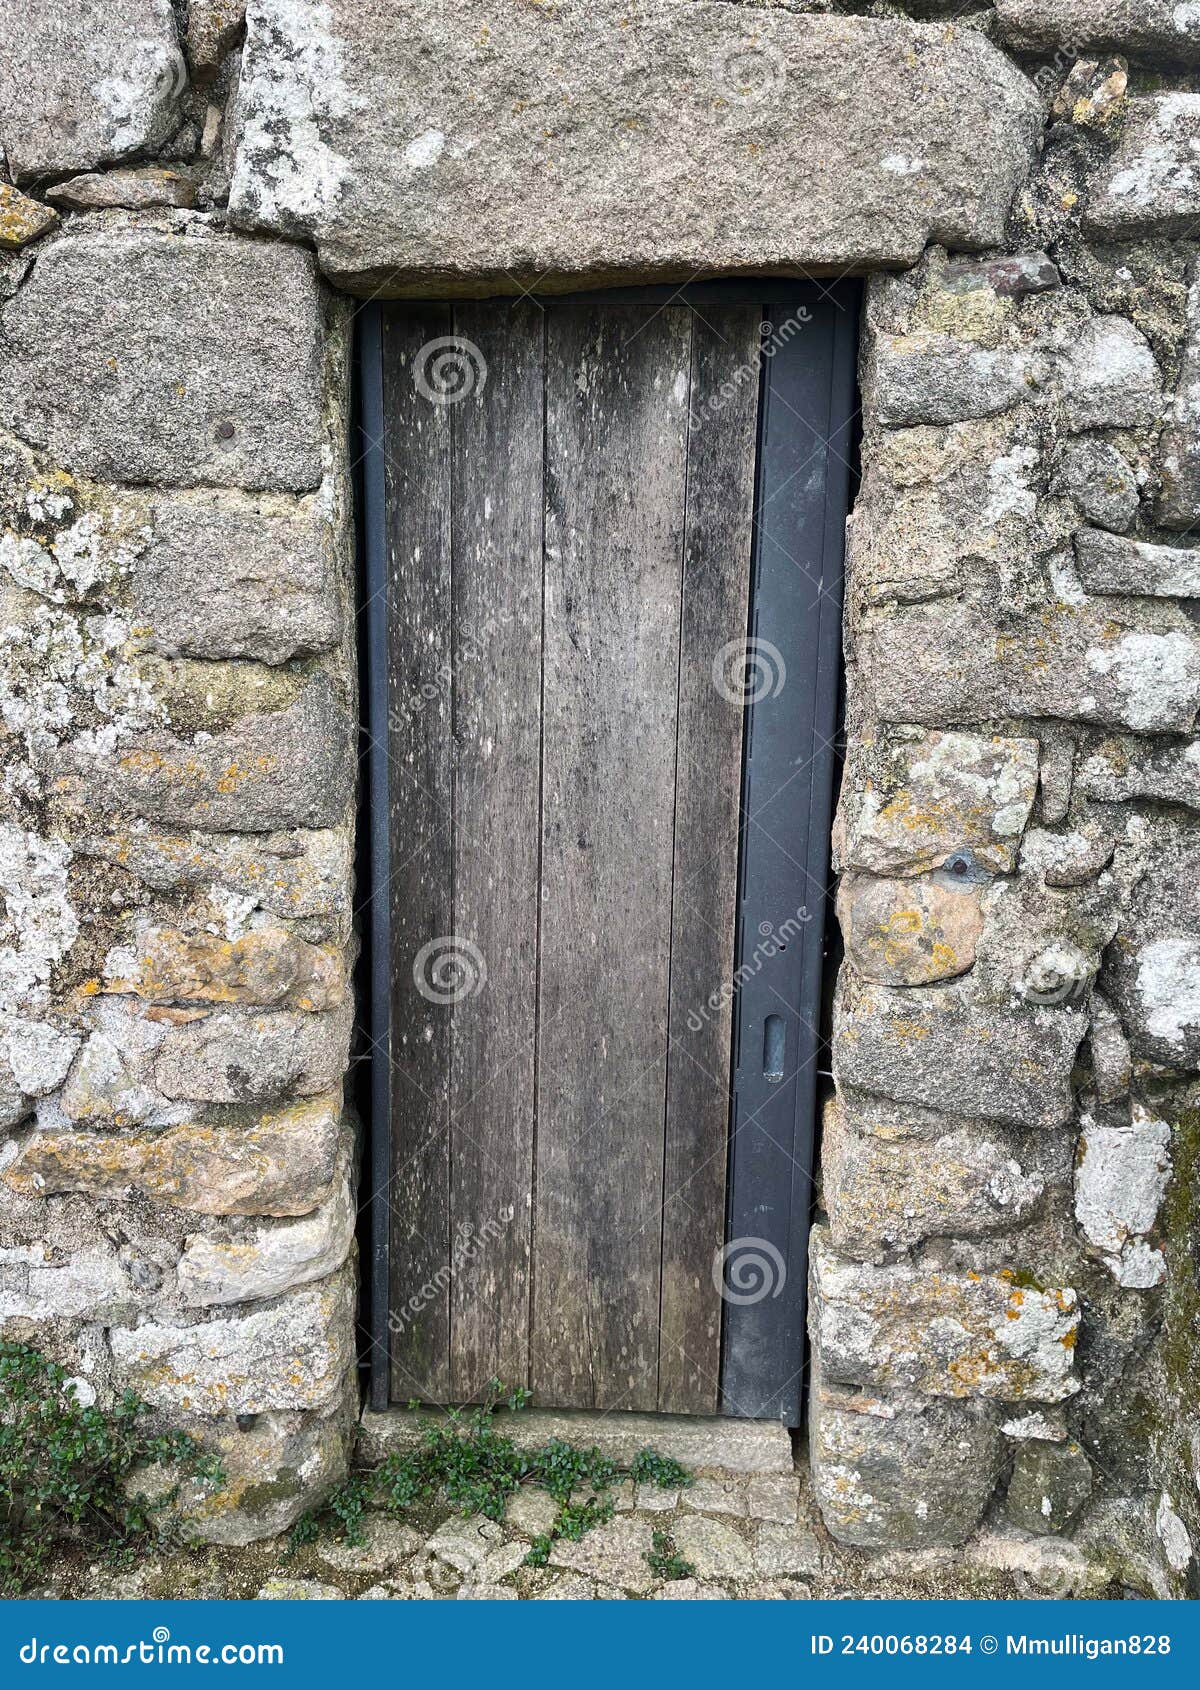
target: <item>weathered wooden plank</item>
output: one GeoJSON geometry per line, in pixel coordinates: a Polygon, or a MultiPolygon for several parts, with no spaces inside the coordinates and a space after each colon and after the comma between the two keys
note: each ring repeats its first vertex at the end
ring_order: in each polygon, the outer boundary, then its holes
{"type": "MultiPolygon", "coordinates": [[[[665,1412],[715,1413],[718,1405],[722,1304],[711,1275],[714,1256],[724,1242],[730,1096],[730,1043],[744,709],[736,688],[729,694],[713,683],[718,655],[746,637],[753,520],[761,312],[755,308],[705,308],[693,322],[691,418],[680,656],[664,1191],[659,1409],[665,1412]]],[[[730,653],[719,672],[736,679],[737,658],[730,653]]]]}
{"type": "Polygon", "coordinates": [[[446,1401],[449,1389],[449,1091],[452,1006],[439,1000],[437,963],[453,925],[453,886],[450,697],[451,570],[450,495],[452,412],[421,391],[428,378],[428,344],[451,331],[448,306],[395,307],[385,313],[383,333],[389,603],[391,879],[376,895],[391,898],[392,970],[392,1119],[393,1175],[389,1194],[391,1229],[391,1365],[394,1397],[446,1401]]]}
{"type": "Polygon", "coordinates": [[[656,1404],[676,703],[691,324],[686,309],[574,307],[553,310],[548,321],[547,382],[542,914],[533,1348],[533,1383],[545,1402],[650,1409],[656,1404]]]}
{"type": "Polygon", "coordinates": [[[530,1252],[535,1096],[542,622],[544,318],[538,306],[503,303],[455,306],[455,333],[477,350],[465,355],[481,365],[474,392],[456,407],[453,461],[453,668],[455,929],[464,952],[466,990],[453,1012],[451,1079],[451,1214],[455,1268],[451,1288],[451,1387],[454,1400],[474,1399],[491,1376],[514,1385],[528,1381],[530,1252]]]}

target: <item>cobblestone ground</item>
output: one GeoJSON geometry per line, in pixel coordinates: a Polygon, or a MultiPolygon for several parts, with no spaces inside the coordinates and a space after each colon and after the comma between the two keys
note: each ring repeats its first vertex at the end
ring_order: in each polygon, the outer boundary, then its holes
{"type": "Polygon", "coordinates": [[[626,1483],[617,1491],[615,1517],[576,1543],[557,1542],[544,1568],[524,1564],[532,1539],[547,1530],[556,1511],[552,1499],[540,1489],[524,1488],[513,1497],[504,1523],[454,1513],[445,1505],[400,1519],[380,1514],[368,1515],[365,1544],[355,1546],[328,1540],[292,1552],[283,1536],[242,1548],[194,1547],[149,1561],[121,1576],[64,1562],[54,1569],[41,1594],[65,1597],[357,1599],[362,1600],[479,1600],[929,1598],[1120,1596],[1073,1546],[1060,1540],[986,1531],[968,1547],[867,1557],[837,1547],[823,1530],[811,1501],[806,1474],[742,1476],[709,1469],[680,1492],[626,1483]],[[691,1576],[667,1579],[653,1573],[646,1558],[659,1532],[668,1534],[675,1552],[694,1569],[691,1576]]]}

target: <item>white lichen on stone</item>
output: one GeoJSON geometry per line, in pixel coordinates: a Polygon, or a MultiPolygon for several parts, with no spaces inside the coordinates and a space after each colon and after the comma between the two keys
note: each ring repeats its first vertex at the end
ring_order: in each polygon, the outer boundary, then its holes
{"type": "Polygon", "coordinates": [[[1080,1151],[1075,1174],[1075,1214],[1081,1229],[1120,1285],[1143,1290],[1161,1282],[1165,1275],[1165,1258],[1145,1240],[1153,1229],[1171,1173],[1169,1126],[1134,1102],[1128,1124],[1107,1124],[1085,1114],[1081,1123],[1080,1151]]]}
{"type": "Polygon", "coordinates": [[[1192,1552],[1191,1538],[1186,1526],[1174,1508],[1173,1498],[1164,1490],[1160,1496],[1155,1517],[1155,1528],[1171,1568],[1178,1573],[1184,1572],[1190,1563],[1192,1552]]]}
{"type": "Polygon", "coordinates": [[[1194,642],[1179,630],[1163,633],[1125,632],[1113,647],[1091,647],[1087,653],[1087,665],[1096,672],[1113,678],[1124,699],[1126,717],[1132,729],[1149,732],[1161,730],[1163,722],[1185,711],[1195,718],[1200,680],[1200,664],[1194,642]]]}
{"type": "Polygon", "coordinates": [[[79,933],[79,921],[68,897],[67,870],[72,855],[69,846],[60,839],[45,840],[12,824],[0,825],[0,893],[5,915],[0,927],[0,1012],[9,1013],[47,1003],[52,968],[68,951],[79,933]]]}
{"type": "Polygon", "coordinates": [[[1143,948],[1139,955],[1136,988],[1144,1006],[1146,1026],[1153,1036],[1185,1049],[1190,1035],[1200,1023],[1200,941],[1192,937],[1168,937],[1155,940],[1143,948]]]}

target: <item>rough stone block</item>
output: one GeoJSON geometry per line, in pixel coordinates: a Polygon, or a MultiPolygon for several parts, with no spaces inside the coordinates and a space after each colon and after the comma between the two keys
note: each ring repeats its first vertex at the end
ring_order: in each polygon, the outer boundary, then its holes
{"type": "Polygon", "coordinates": [[[41,1242],[0,1246],[0,1322],[29,1321],[37,1327],[56,1321],[85,1319],[104,1320],[130,1318],[146,1299],[126,1272],[116,1252],[107,1244],[81,1248],[66,1255],[41,1242]]]}
{"type": "Polygon", "coordinates": [[[288,708],[247,716],[221,733],[200,732],[189,740],[160,729],[127,736],[115,752],[100,736],[85,735],[57,752],[55,790],[72,806],[91,818],[101,814],[140,817],[154,822],[235,832],[328,827],[343,819],[353,789],[356,770],[352,722],[325,675],[317,673],[288,708]]]}
{"type": "Polygon", "coordinates": [[[1103,314],[1082,325],[1070,341],[1056,374],[1055,387],[1061,404],[1063,425],[1074,431],[1112,427],[1133,428],[1153,426],[1158,420],[1162,404],[1161,376],[1151,348],[1142,332],[1124,317],[1103,314]]]}
{"type": "Polygon", "coordinates": [[[338,639],[339,618],[327,516],[315,498],[299,501],[202,493],[154,499],[150,511],[151,539],[137,554],[131,576],[132,616],[135,637],[148,651],[204,658],[250,658],[277,665],[301,653],[324,650],[338,639]]]}
{"type": "Polygon", "coordinates": [[[52,230],[59,221],[57,212],[47,207],[0,180],[0,252],[18,251],[52,230]]]}
{"type": "Polygon", "coordinates": [[[1200,174],[1195,167],[1200,144],[1200,93],[1167,92],[1131,97],[1119,143],[1111,156],[1097,166],[1088,186],[1084,226],[1097,235],[1122,238],[1146,234],[1184,237],[1193,233],[1200,210],[1200,174]]]}
{"type": "Polygon", "coordinates": [[[911,1407],[837,1390],[817,1379],[811,1398],[810,1453],[815,1494],[826,1526],[836,1540],[852,1547],[874,1549],[915,1549],[962,1542],[979,1525],[1002,1471],[1003,1444],[990,1409],[984,1404],[936,1402],[911,1407]]]}
{"type": "Polygon", "coordinates": [[[53,0],[53,4],[5,7],[0,15],[0,142],[16,179],[78,170],[154,147],[166,140],[177,123],[187,80],[171,0],[53,0]]]}
{"type": "Polygon", "coordinates": [[[903,427],[918,424],[947,424],[993,416],[1009,409],[1029,396],[1026,362],[1018,352],[963,344],[947,336],[925,334],[908,336],[877,335],[873,343],[873,358],[867,381],[872,384],[874,417],[884,427],[903,427]]]}
{"type": "Polygon", "coordinates": [[[347,1065],[353,1010],[348,995],[340,1009],[324,1014],[283,1011],[252,1015],[218,1011],[196,1021],[169,1028],[154,1062],[154,1081],[160,1092],[169,1098],[191,1102],[232,1103],[273,1100],[293,1091],[304,1097],[332,1091],[339,1085],[347,1065]]]}
{"type": "Polygon", "coordinates": [[[1121,533],[1129,528],[1137,514],[1139,499],[1136,478],[1124,456],[1107,440],[1091,437],[1081,437],[1067,442],[1058,456],[1051,484],[1051,492],[1071,498],[1082,516],[1102,528],[1121,533]]]}
{"type": "Polygon", "coordinates": [[[1171,597],[1200,597],[1200,550],[1140,542],[1092,529],[1084,529],[1076,534],[1074,543],[1081,576],[1085,586],[1092,592],[1171,597]]]}
{"type": "Polygon", "coordinates": [[[224,55],[234,46],[243,29],[246,9],[245,0],[188,0],[186,37],[188,57],[195,73],[202,79],[208,79],[216,72],[224,55]]]}
{"type": "Polygon", "coordinates": [[[328,1279],[244,1314],[231,1314],[193,1325],[178,1325],[150,1319],[133,1329],[113,1328],[110,1338],[115,1365],[123,1381],[152,1406],[202,1416],[253,1414],[282,1410],[313,1409],[331,1403],[338,1395],[354,1356],[354,1274],[347,1268],[328,1279]]]}
{"type": "Polygon", "coordinates": [[[343,1001],[347,985],[344,959],[336,949],[309,944],[273,922],[263,922],[233,941],[207,933],[186,932],[142,920],[130,945],[115,948],[105,960],[104,992],[133,995],[152,1004],[233,1004],[261,1007],[287,1007],[320,1012],[334,1008],[343,1001]]]}
{"type": "Polygon", "coordinates": [[[1015,192],[1028,172],[1039,123],[1032,87],[977,33],[885,20],[799,16],[785,9],[755,13],[707,0],[648,0],[631,12],[622,0],[599,0],[587,7],[512,7],[493,15],[482,35],[474,0],[448,0],[433,9],[414,0],[250,0],[239,98],[240,127],[230,211],[239,224],[315,239],[326,272],[355,289],[444,293],[479,283],[510,292],[538,278],[602,282],[752,269],[873,267],[913,263],[931,237],[961,248],[997,244],[1015,192]],[[757,193],[744,193],[746,147],[753,146],[757,193]]]}
{"type": "Polygon", "coordinates": [[[1119,1285],[1145,1290],[1162,1282],[1167,1272],[1164,1254],[1149,1242],[1171,1174],[1170,1128],[1135,1101],[1126,1113],[1120,1106],[1096,1115],[1082,1117],[1075,1180],[1075,1216],[1088,1242],[1100,1256],[1119,1285]]]}
{"type": "Polygon", "coordinates": [[[120,1200],[137,1193],[155,1202],[214,1215],[303,1216],[332,1201],[346,1134],[335,1098],[322,1098],[259,1116],[243,1125],[190,1123],[149,1134],[101,1134],[83,1130],[32,1132],[9,1148],[4,1180],[18,1194],[45,1196],[70,1192],[120,1200]]]}
{"type": "Polygon", "coordinates": [[[1190,733],[1200,704],[1200,638],[1190,620],[1173,606],[1140,600],[1086,599],[1081,593],[1077,601],[1057,600],[1022,618],[998,622],[996,614],[967,602],[901,606],[873,613],[860,634],[859,664],[877,711],[888,721],[937,724],[1032,716],[1091,722],[1143,732],[1190,733]]]}
{"type": "Polygon", "coordinates": [[[995,0],[1002,40],[1022,50],[1052,52],[1060,48],[1074,57],[1085,49],[1145,54],[1162,54],[1172,60],[1193,62],[1200,57],[1200,20],[1192,6],[1177,0],[995,0]]]}
{"type": "Polygon", "coordinates": [[[1200,827],[1194,821],[1170,826],[1160,823],[1151,838],[1145,857],[1145,871],[1132,896],[1119,939],[1107,953],[1102,983],[1127,1032],[1135,1054],[1172,1067],[1194,1069],[1200,1066],[1200,902],[1195,891],[1200,884],[1200,827]]]}
{"type": "Polygon", "coordinates": [[[1015,1457],[1005,1502],[1005,1513],[1014,1525],[1035,1535],[1059,1533],[1065,1530],[1090,1496],[1092,1488],[1092,1469],[1087,1456],[1077,1443],[1029,1441],[1022,1444],[1015,1457]]]}
{"type": "Polygon", "coordinates": [[[935,1397],[989,1399],[1004,1402],[1058,1402],[1078,1391],[1073,1358],[1080,1317],[1074,1289],[1040,1289],[1020,1284],[1015,1273],[953,1273],[930,1266],[873,1266],[841,1258],[831,1250],[827,1230],[818,1226],[812,1234],[812,1278],[811,1333],[823,1376],[831,1383],[887,1390],[913,1388],[935,1397]]]}
{"type": "Polygon", "coordinates": [[[181,1300],[191,1308],[259,1301],[326,1277],[344,1264],[354,1243],[356,1215],[353,1190],[348,1167],[339,1176],[330,1195],[310,1216],[226,1233],[223,1237],[199,1233],[188,1240],[178,1265],[178,1283],[181,1300]]]}
{"type": "Polygon", "coordinates": [[[994,1129],[967,1126],[948,1116],[940,1133],[889,1134],[860,1129],[860,1114],[853,1103],[843,1098],[826,1109],[822,1145],[823,1190],[833,1245],[839,1252],[866,1260],[882,1260],[890,1253],[935,1237],[971,1237],[1016,1226],[1035,1207],[1046,1186],[1038,1168],[1022,1166],[1014,1139],[994,1129]]]}
{"type": "Polygon", "coordinates": [[[1183,349],[1178,385],[1159,444],[1158,461],[1161,478],[1161,492],[1156,514],[1160,525],[1170,529],[1192,529],[1200,518],[1200,270],[1193,264],[1187,300],[1187,333],[1183,349]]]}
{"type": "Polygon", "coordinates": [[[841,1084],[901,1101],[939,1109],[951,1098],[956,1109],[975,1117],[1031,1126],[1060,1126],[1072,1117],[1074,1103],[1071,1080],[1075,1054],[1087,1028],[1087,1017],[1068,1009],[1031,1007],[1021,1010],[971,1005],[946,992],[863,987],[850,990],[844,980],[837,1007],[833,1066],[841,1084]]]}
{"type": "Polygon", "coordinates": [[[891,736],[864,749],[862,786],[844,797],[848,863],[877,874],[916,874],[942,867],[952,856],[968,854],[984,869],[1011,873],[1036,792],[1038,773],[1037,740],[934,732],[916,738],[891,736]]]}
{"type": "Polygon", "coordinates": [[[324,336],[319,282],[311,256],[292,246],[245,241],[190,224],[182,234],[135,228],[70,235],[45,246],[26,285],[3,310],[4,349],[0,361],[0,399],[18,434],[49,451],[65,467],[108,480],[168,486],[206,485],[287,491],[312,489],[321,479],[321,392],[324,336]]]}
{"type": "Polygon", "coordinates": [[[144,168],[116,170],[78,176],[54,185],[46,191],[46,197],[54,204],[70,210],[98,210],[116,208],[139,210],[167,207],[189,208],[195,205],[201,180],[197,174],[184,167],[172,168],[149,166],[144,168]]]}
{"type": "Polygon", "coordinates": [[[890,880],[856,873],[844,878],[838,891],[838,914],[850,963],[864,979],[888,986],[916,986],[955,977],[971,969],[984,922],[981,884],[943,869],[926,876],[890,880]]]}
{"type": "Polygon", "coordinates": [[[1078,783],[1082,792],[1105,803],[1120,803],[1142,799],[1179,805],[1200,812],[1200,742],[1158,744],[1131,737],[1106,739],[1081,763],[1078,783]]]}

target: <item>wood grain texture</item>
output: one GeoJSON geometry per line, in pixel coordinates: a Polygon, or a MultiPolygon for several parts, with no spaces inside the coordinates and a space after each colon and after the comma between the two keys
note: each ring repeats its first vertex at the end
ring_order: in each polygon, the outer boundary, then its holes
{"type": "Polygon", "coordinates": [[[636,1408],[656,1407],[663,1143],[674,799],[674,758],[691,319],[686,309],[572,307],[555,310],[548,319],[542,891],[543,895],[532,1376],[541,1402],[636,1408]]]}
{"type": "Polygon", "coordinates": [[[415,978],[421,949],[453,932],[453,854],[450,693],[445,683],[451,652],[451,575],[450,492],[452,412],[419,392],[416,377],[422,347],[451,330],[448,307],[424,306],[385,316],[383,337],[389,613],[391,876],[389,886],[374,895],[391,897],[392,969],[392,1114],[393,1176],[388,1196],[391,1228],[391,1363],[394,1397],[446,1401],[450,1387],[447,1273],[450,1257],[449,1170],[449,1111],[452,1008],[422,995],[415,978]]]}
{"type": "Polygon", "coordinates": [[[730,1039],[744,708],[714,686],[713,665],[722,649],[746,634],[753,519],[761,311],[756,308],[706,308],[693,319],[691,409],[679,675],[672,911],[669,1049],[666,1091],[659,1410],[713,1414],[718,1409],[722,1302],[713,1283],[712,1260],[724,1241],[730,1098],[730,1039]]]}
{"type": "Polygon", "coordinates": [[[481,990],[467,994],[452,1010],[450,1214],[456,1263],[451,1289],[451,1389],[455,1400],[473,1400],[493,1375],[512,1385],[528,1381],[530,1254],[534,1147],[542,630],[544,318],[537,305],[506,302],[455,307],[455,332],[480,350],[487,379],[456,407],[453,461],[453,677],[455,930],[461,940],[475,946],[487,972],[481,990]]]}

